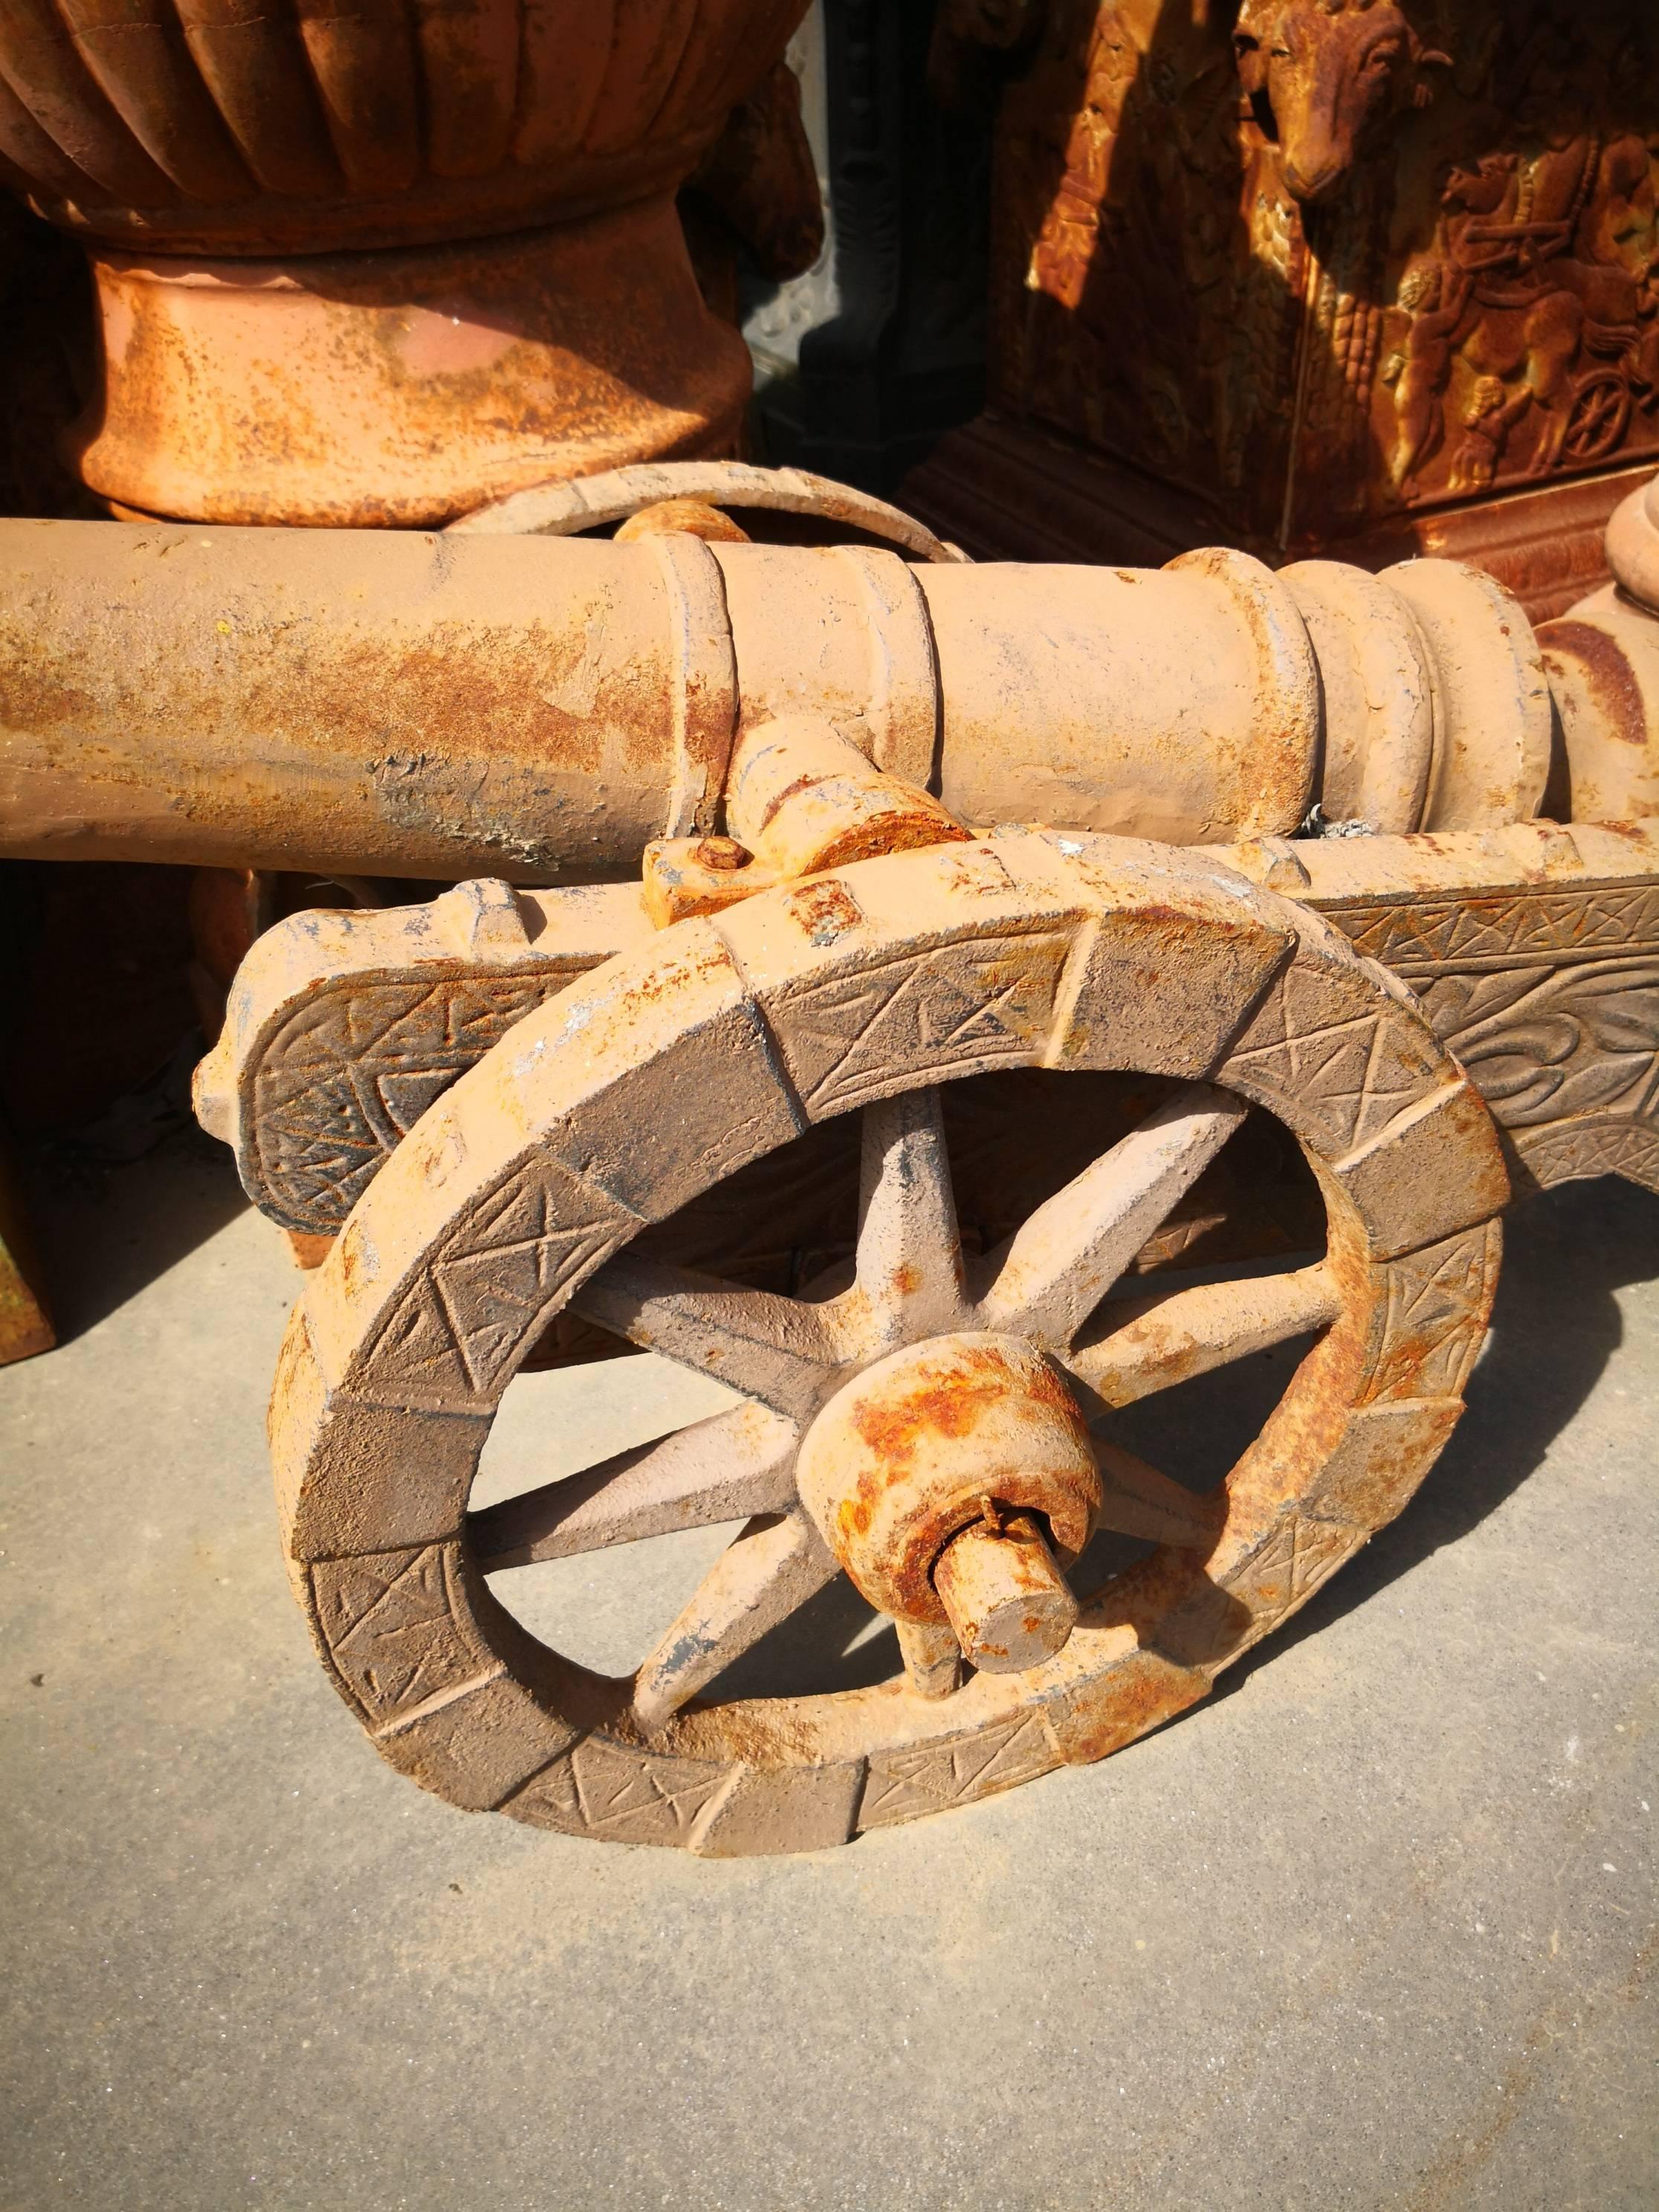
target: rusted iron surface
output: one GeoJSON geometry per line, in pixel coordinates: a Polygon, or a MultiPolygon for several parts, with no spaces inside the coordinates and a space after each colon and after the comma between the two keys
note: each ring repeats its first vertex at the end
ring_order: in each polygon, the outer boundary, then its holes
{"type": "Polygon", "coordinates": [[[719,135],[732,106],[767,76],[803,10],[801,0],[696,0],[685,6],[507,3],[465,14],[432,0],[394,0],[349,16],[313,9],[254,21],[196,0],[143,0],[113,15],[66,0],[21,0],[0,25],[0,151],[51,218],[100,240],[183,255],[311,253],[507,232],[639,197],[684,178],[719,135]]]}
{"type": "Polygon", "coordinates": [[[1299,823],[1313,797],[1321,712],[1313,647],[1289,594],[1257,562],[1223,551],[1193,555],[1161,571],[975,566],[917,570],[937,641],[945,743],[941,752],[940,797],[955,815],[974,823],[1014,817],[1193,842],[1205,818],[1228,824],[1222,836],[1299,823]],[[953,747],[959,728],[978,741],[953,747]]]}
{"type": "Polygon", "coordinates": [[[1613,580],[1540,629],[1538,641],[1553,697],[1560,736],[1544,810],[1563,820],[1636,820],[1659,811],[1659,476],[1634,489],[1613,514],[1607,532],[1607,557],[1613,580]]]}
{"type": "Polygon", "coordinates": [[[1625,497],[1609,521],[1607,534],[1607,564],[1618,589],[1646,610],[1659,615],[1659,474],[1625,497]]]}
{"type": "Polygon", "coordinates": [[[1410,608],[1398,592],[1358,569],[1334,562],[1304,562],[1289,567],[1281,576],[1315,641],[1325,708],[1325,751],[1320,796],[1322,810],[1334,820],[1364,820],[1377,832],[1409,832],[1425,823],[1435,760],[1435,702],[1428,655],[1410,608]]]}
{"type": "Polygon", "coordinates": [[[1062,1649],[1079,1618],[1079,1607],[1039,1523],[1030,1515],[1004,1514],[988,1498],[986,1516],[951,1540],[934,1570],[939,1590],[963,1657],[981,1672],[1017,1674],[1052,1657],[1062,1649]]]}
{"type": "MultiPolygon", "coordinates": [[[[1630,823],[1522,823],[1495,832],[1432,837],[1307,841],[1297,847],[1307,880],[1299,894],[1335,923],[1362,952],[1409,984],[1443,1042],[1457,1055],[1504,1131],[1520,1186],[1534,1187],[1613,1172],[1659,1191],[1659,817],[1630,823]]],[[[1234,851],[1228,857],[1254,869],[1258,856],[1234,851]]]]}
{"type": "Polygon", "coordinates": [[[1436,831],[1472,829],[1526,819],[1538,811],[1550,772],[1553,723],[1549,687],[1534,637],[1514,599],[1497,580],[1462,563],[1413,559],[1386,571],[1382,579],[1402,597],[1428,647],[1436,711],[1435,758],[1427,805],[1419,827],[1436,831]]]}
{"type": "Polygon", "coordinates": [[[750,543],[748,533],[727,514],[702,499],[678,497],[648,505],[635,511],[616,531],[616,541],[628,544],[644,538],[685,533],[709,542],[750,543]]]}
{"type": "Polygon", "coordinates": [[[0,806],[6,850],[58,858],[112,856],[453,877],[480,873],[548,881],[569,867],[635,869],[642,844],[662,830],[676,766],[669,714],[687,678],[676,649],[672,578],[650,546],[615,549],[544,539],[450,542],[404,532],[226,531],[109,525],[1,524],[0,653],[4,779],[0,806]]]}
{"type": "Polygon", "coordinates": [[[215,522],[347,527],[441,526],[511,487],[557,470],[576,475],[650,455],[721,452],[734,440],[750,387],[750,361],[738,333],[708,313],[696,284],[671,197],[662,195],[503,238],[278,260],[188,259],[94,250],[106,364],[103,401],[70,439],[84,483],[127,511],[215,522]]]}
{"type": "Polygon", "coordinates": [[[895,1621],[896,1638],[903,1662],[908,1686],[916,1695],[933,1699],[948,1698],[961,1685],[963,1656],[954,1632],[948,1626],[899,1619],[895,1621]]]}
{"type": "Polygon", "coordinates": [[[731,838],[653,840],[642,854],[642,896],[647,912],[656,927],[667,927],[676,921],[719,911],[760,891],[775,887],[780,878],[775,871],[757,862],[747,848],[731,838]]]}
{"type": "MultiPolygon", "coordinates": [[[[1324,790],[1340,828],[1369,831],[1392,811],[1487,813],[1497,827],[1406,836],[1253,837],[1215,854],[1264,886],[1322,904],[1425,993],[1438,1027],[1458,1044],[1534,1178],[1549,1182],[1613,1168],[1647,1182],[1659,1178],[1650,1119],[1651,928],[1659,748],[1655,623],[1631,601],[1589,604],[1541,635],[1559,738],[1551,787],[1607,811],[1616,799],[1636,821],[1574,823],[1505,822],[1540,775],[1537,661],[1503,596],[1462,571],[1431,563],[1404,574],[1407,594],[1335,564],[1304,564],[1279,580],[1305,622],[1324,702],[1324,790]]],[[[447,1033],[441,1068],[422,1066],[410,1091],[398,1055],[421,1045],[419,1022],[386,1048],[379,1024],[348,1024],[329,1066],[264,1067],[295,1002],[324,976],[309,937],[278,934],[246,981],[240,1018],[208,1084],[212,1114],[253,1123],[252,1086],[274,1080],[283,1091],[285,1122],[264,1164],[240,1144],[250,1191],[284,1222],[323,1234],[334,1228],[420,1108],[481,1055],[500,1024],[576,969],[549,971],[550,949],[574,930],[586,966],[637,940],[641,930],[721,911],[848,856],[834,839],[868,837],[878,851],[964,836],[933,800],[869,767],[851,732],[894,745],[893,680],[862,714],[852,711],[852,665],[840,678],[817,650],[814,672],[842,710],[839,723],[757,720],[737,743],[727,808],[748,841],[729,836],[653,840],[645,848],[641,892],[534,900],[530,980],[489,979],[490,1006],[447,1033]],[[303,1167],[307,1131],[332,1127],[335,1079],[401,1085],[402,1107],[364,1122],[345,1183],[317,1186],[303,1167]],[[861,789],[877,803],[865,816],[848,800],[861,789]]],[[[385,981],[400,987],[423,969],[428,920],[419,914],[354,935],[348,922],[324,963],[331,989],[350,993],[352,972],[386,961],[385,981]]],[[[1221,1207],[1160,1231],[1167,1258],[1249,1212],[1246,1194],[1231,1189],[1221,1207]]],[[[827,937],[848,926],[835,883],[801,886],[795,909],[827,937]]],[[[758,672],[763,698],[790,696],[785,663],[775,657],[758,672]]],[[[994,867],[964,855],[962,880],[998,885],[994,867]]],[[[796,574],[841,582],[834,562],[796,574]]],[[[1260,1221],[1239,1252],[1263,1249],[1260,1221]]],[[[757,675],[745,628],[742,665],[757,675]]]]}
{"type": "Polygon", "coordinates": [[[389,0],[362,15],[227,14],[205,0],[142,0],[112,16],[70,0],[26,0],[0,20],[0,163],[44,215],[88,240],[103,323],[105,388],[76,439],[84,481],[125,512],[232,522],[432,526],[527,483],[666,454],[724,451],[735,439],[750,380],[738,332],[708,311],[693,273],[672,196],[736,118],[734,143],[705,185],[759,240],[766,231],[742,196],[744,181],[790,174],[807,224],[817,197],[796,109],[769,82],[805,0],[652,0],[628,8],[511,0],[459,13],[438,0],[389,0]]]}
{"type": "Polygon", "coordinates": [[[196,1071],[197,1118],[235,1152],[245,1188],[265,1212],[293,1233],[331,1236],[380,1167],[427,1108],[520,1018],[580,975],[651,936],[635,885],[550,893],[514,892],[503,883],[466,882],[428,905],[375,912],[308,911],[291,917],[263,934],[237,975],[220,1040],[196,1071]]]}
{"type": "Polygon", "coordinates": [[[1589,607],[1542,626],[1537,635],[1561,731],[1560,761],[1548,795],[1551,811],[1565,821],[1637,820],[1659,814],[1659,619],[1610,596],[1608,605],[1589,607]]]}
{"type": "MultiPolygon", "coordinates": [[[[1297,841],[1218,848],[1215,860],[1273,889],[1292,867],[1290,890],[1322,911],[1419,994],[1537,1176],[1547,1182],[1613,1168],[1650,1182],[1659,1180],[1659,1141],[1653,1133],[1654,952],[1659,936],[1659,827],[1521,823],[1498,832],[1297,841]]],[[[646,942],[652,927],[723,908],[778,885],[770,870],[701,864],[691,841],[657,848],[643,886],[515,895],[524,939],[502,909],[490,956],[425,907],[375,915],[330,912],[291,917],[263,939],[232,1003],[230,1027],[198,1077],[198,1108],[207,1125],[234,1144],[249,1195],[283,1224],[331,1234],[421,1112],[489,1049],[505,1025],[590,968],[646,942]]],[[[1179,1203],[1135,1264],[1166,1265],[1185,1255],[1226,1260],[1296,1249],[1253,1210],[1255,1190],[1273,1182],[1272,1163],[1259,1158],[1195,1211],[1179,1203]]],[[[1048,1109],[1034,1106],[957,1129],[959,1179],[987,1139],[996,1141],[995,1191],[1017,1196],[1023,1185],[1006,1150],[1039,1110],[1048,1147],[1068,1142],[1048,1109]]],[[[1150,945],[1136,988],[1159,988],[1180,969],[1178,942],[1150,945]]],[[[750,1200],[779,1219],[815,1176],[797,1166],[791,1182],[750,1200]]],[[[1171,1380],[1192,1350],[1152,1334],[1136,1355],[1166,1362],[1171,1380]]],[[[1111,1403],[1123,1385],[1109,1351],[1086,1378],[1111,1403]]],[[[734,1218],[704,1243],[733,1259],[744,1234],[734,1218]]],[[[971,1186],[976,1217],[1001,1219],[981,1176],[971,1186]]],[[[964,854],[965,882],[998,883],[995,868],[964,854]]],[[[723,862],[742,848],[711,839],[723,862]]]]}
{"type": "MultiPolygon", "coordinates": [[[[1648,745],[1617,687],[1551,696],[1525,620],[1488,581],[1431,562],[1376,580],[1326,567],[1280,578],[1226,553],[1102,580],[1093,630],[1054,617],[1055,579],[645,532],[636,543],[563,550],[654,568],[678,625],[660,769],[668,820],[703,830],[654,841],[641,885],[531,894],[475,882],[418,914],[331,919],[328,957],[349,1018],[318,1024],[317,952],[291,925],[262,946],[203,1096],[268,1187],[309,1188],[317,1219],[343,1223],[291,1327],[271,1415],[289,1563],[333,1678],[386,1758],[454,1802],[567,1830],[725,1852],[811,1849],[1114,1750],[1188,1705],[1405,1504],[1450,1432],[1491,1304],[1510,1160],[1522,1186],[1613,1169],[1659,1188],[1659,823],[1516,821],[1598,747],[1648,745]],[[975,838],[900,763],[933,763],[940,787],[992,771],[969,740],[999,708],[1015,794],[1108,650],[1137,651],[1099,611],[1163,583],[1206,596],[1188,632],[1232,657],[1188,678],[1277,708],[1260,769],[1281,810],[1317,761],[1344,836],[1255,835],[1192,851],[1053,829],[975,838]],[[729,1412],[472,1515],[471,1480],[502,1390],[560,1328],[586,1328],[715,1377],[739,1394],[729,1412]],[[489,1577],[745,1515],[748,1522],[626,1680],[603,1680],[535,1642],[501,1607],[489,1577]],[[989,1080],[1124,1085],[1084,1150],[992,1234],[961,1210],[980,1170],[949,1135],[948,1097],[989,1080]],[[1218,1490],[1199,1496],[1111,1433],[1115,1413],[1273,1347],[1312,1339],[1279,1404],[1218,1490]],[[722,1696],[721,1678],[842,1573],[896,1630],[903,1674],[870,1690],[722,1696]],[[1322,1219],[1247,1281],[1158,1278],[1207,1221],[1224,1155],[1257,1176],[1264,1124],[1295,1153],[1322,1219]],[[769,1163],[788,1157],[805,1237],[775,1288],[736,1230],[769,1163]],[[392,1010],[374,1115],[342,1180],[331,1097],[365,1095],[354,989],[392,1010]],[[843,1162],[799,1155],[844,1117],[858,1120],[856,1234],[838,1249],[829,1209],[843,1162]],[[1046,694],[1012,649],[1012,605],[1051,651],[1046,694]],[[1090,1567],[1096,1528],[1157,1547],[1130,1565],[1090,1567]],[[468,1039],[443,991],[505,988],[468,1039]],[[985,578],[976,648],[963,582],[985,578]],[[449,1049],[398,1060],[441,1024],[449,1049]],[[1428,829],[1376,835],[1389,813],[1428,829]]],[[[1553,658],[1583,669],[1613,617],[1589,609],[1553,658]]],[[[1237,770],[1210,729],[1212,795],[1237,770]]]]}
{"type": "MultiPolygon", "coordinates": [[[[1069,1560],[1083,1551],[1102,1510],[1101,1480],[1082,1416],[1058,1375],[1025,1338],[976,1330],[965,1316],[963,1328],[934,1333],[883,1358],[843,1385],[817,1417],[801,1444],[796,1477],[800,1492],[840,1564],[870,1603],[890,1615],[961,1627],[934,1576],[941,1557],[957,1533],[982,1521],[985,1499],[1040,1514],[1069,1560]]],[[[994,1553],[981,1558],[981,1595],[995,1588],[994,1553]]]]}
{"type": "Polygon", "coordinates": [[[1245,0],[1232,34],[1240,83],[1248,99],[1274,118],[1285,187],[1304,206],[1334,198],[1348,185],[1358,163],[1383,141],[1399,119],[1430,105],[1452,57],[1437,49],[1395,1],[1329,7],[1316,0],[1245,0]]]}
{"type": "Polygon", "coordinates": [[[1294,832],[1330,763],[1344,794],[1401,820],[1419,806],[1431,829],[1496,823],[1535,811],[1549,769],[1550,697],[1528,625],[1499,588],[1452,563],[1409,563],[1366,589],[1389,593],[1403,660],[1392,693],[1371,691],[1356,626],[1301,613],[1297,584],[1234,552],[1193,554],[1163,571],[908,564],[884,548],[713,544],[681,532],[623,544],[544,536],[313,532],[13,521],[0,527],[0,848],[18,854],[318,867],[328,872],[540,879],[635,870],[648,841],[718,833],[733,756],[762,725],[808,714],[962,823],[1034,821],[1195,842],[1294,832]],[[1422,766],[1423,690],[1429,698],[1431,769],[1422,766]]]}
{"type": "MultiPolygon", "coordinates": [[[[292,1327],[271,1414],[287,1540],[296,1577],[336,1681],[392,1762],[456,1802],[580,1832],[723,1851],[808,1849],[1106,1753],[1203,1694],[1216,1671],[1289,1612],[1409,1496],[1451,1426],[1491,1295],[1504,1178],[1490,1121],[1410,1001],[1319,921],[1210,859],[1122,841],[1017,836],[872,860],[665,932],[531,1013],[422,1117],[362,1198],[292,1327]],[[1322,1334],[1221,1494],[1204,1501],[1081,1424],[1081,1376],[1116,1332],[1090,1320],[1103,1292],[1240,1123],[1246,1102],[1286,1127],[1317,1174],[1326,1212],[1323,1261],[1249,1284],[1230,1328],[1224,1285],[1132,1302],[1112,1387],[1127,1399],[1315,1325],[1322,1334]],[[1025,1509],[1073,1549],[1096,1504],[1105,1524],[1152,1534],[1160,1549],[1073,1601],[1048,1590],[1018,1632],[1059,1648],[1015,1672],[961,1668],[941,1622],[904,1638],[905,1681],[801,1698],[719,1698],[717,1674],[819,1587],[852,1534],[863,1577],[897,1577],[908,1616],[937,1589],[939,1540],[972,1525],[1008,1593],[1008,1518],[1025,1509]],[[682,1436],[469,1521],[467,1491],[495,1407],[527,1346],[567,1307],[736,1385],[747,1402],[682,1436]],[[1143,1070],[1158,1101],[999,1249],[964,1260],[938,1085],[1036,1066],[1066,1084],[1097,1068],[1143,1070]],[[862,1115],[863,1195],[851,1274],[793,1295],[747,1291],[651,1255],[649,1229],[804,1131],[862,1115]],[[629,1681],[605,1682],[526,1640],[483,1580],[509,1565],[747,1511],[756,1516],[629,1681]],[[932,1367],[983,1353],[998,1370],[916,1408],[932,1367]],[[1148,988],[1157,947],[1179,947],[1181,989],[1148,988]],[[1033,1462],[1053,1466],[1045,1503],[1012,1495],[1033,1462]],[[875,1479],[861,1490],[839,1431],[875,1479]],[[886,1546],[886,1524],[929,1534],[886,1546]]],[[[998,1601],[965,1589],[957,1609],[970,1641],[998,1601]]]]}
{"type": "Polygon", "coordinates": [[[925,790],[878,769],[855,744],[825,719],[799,714],[757,724],[746,732],[732,757],[727,781],[726,817],[739,850],[750,853],[780,879],[804,877],[856,860],[919,847],[969,840],[971,834],[925,790]]]}

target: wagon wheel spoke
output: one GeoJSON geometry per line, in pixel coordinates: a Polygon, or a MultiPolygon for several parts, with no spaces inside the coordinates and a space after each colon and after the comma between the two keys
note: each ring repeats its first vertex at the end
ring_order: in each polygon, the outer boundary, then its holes
{"type": "Polygon", "coordinates": [[[617,1454],[581,1474],[556,1480],[468,1516],[466,1529],[476,1560],[486,1572],[584,1553],[678,1530],[786,1510],[794,1503],[793,1467],[799,1438],[794,1425],[762,1405],[742,1404],[655,1442],[617,1454]]]}
{"type": "Polygon", "coordinates": [[[578,1314],[647,1348],[735,1388],[787,1417],[804,1418],[821,1399],[842,1355],[834,1322],[825,1309],[625,1252],[597,1270],[571,1303],[578,1314]]]}
{"type": "Polygon", "coordinates": [[[635,1718],[647,1735],[658,1729],[684,1703],[836,1577],[838,1567],[803,1508],[778,1517],[756,1520],[732,1543],[637,1672],[633,1704],[635,1718]]]}
{"type": "Polygon", "coordinates": [[[1292,1273],[1197,1286],[1107,1309],[1108,1330],[1064,1354],[1064,1365],[1109,1405],[1117,1407],[1331,1322],[1341,1308],[1338,1288],[1324,1261],[1292,1273]]]}
{"type": "Polygon", "coordinates": [[[959,1685],[963,1663],[961,1648],[953,1631],[945,1624],[922,1623],[897,1617],[894,1623],[910,1687],[926,1698],[937,1701],[951,1694],[959,1685]]]}
{"type": "Polygon", "coordinates": [[[1167,1101],[1030,1216],[1013,1237],[988,1259],[994,1272],[980,1306],[981,1327],[1025,1334],[1054,1348],[1065,1346],[1150,1236],[1244,1118],[1244,1104],[1206,1085],[1194,1083],[1167,1101]]]}
{"type": "Polygon", "coordinates": [[[965,1315],[959,1233],[938,1088],[931,1085],[864,1109],[860,1221],[856,1253],[856,1297],[867,1352],[881,1351],[961,1325],[965,1315]]]}
{"type": "Polygon", "coordinates": [[[1102,1482],[1103,1503],[1098,1525],[1126,1535],[1180,1547],[1207,1550],[1214,1544],[1227,1515],[1224,1497],[1197,1495],[1126,1449],[1097,1437],[1093,1445],[1102,1482]]]}

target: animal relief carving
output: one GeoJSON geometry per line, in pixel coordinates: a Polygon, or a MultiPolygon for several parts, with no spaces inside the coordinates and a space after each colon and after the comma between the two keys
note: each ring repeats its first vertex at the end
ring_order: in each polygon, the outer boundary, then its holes
{"type": "Polygon", "coordinates": [[[993,400],[1001,415],[1043,422],[1222,505],[1234,529],[1290,546],[1424,509],[1633,461],[1659,450],[1659,19],[1635,0],[1246,0],[1237,12],[1178,0],[1054,0],[1031,62],[1006,96],[999,153],[993,400]]]}

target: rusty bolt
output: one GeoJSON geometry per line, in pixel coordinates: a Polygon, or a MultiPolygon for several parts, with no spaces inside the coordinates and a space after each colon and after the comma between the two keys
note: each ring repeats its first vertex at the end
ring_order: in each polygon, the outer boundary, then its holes
{"type": "Polygon", "coordinates": [[[749,866],[754,857],[749,848],[737,840],[727,836],[710,836],[701,840],[696,846],[693,857],[701,866],[721,872],[739,870],[749,866]]]}

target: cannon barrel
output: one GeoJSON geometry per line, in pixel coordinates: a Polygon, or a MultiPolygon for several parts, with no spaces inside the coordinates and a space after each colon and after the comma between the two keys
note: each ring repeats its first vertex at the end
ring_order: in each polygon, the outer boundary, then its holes
{"type": "Polygon", "coordinates": [[[963,822],[1036,821],[1196,843],[1294,831],[1314,799],[1382,830],[1469,827],[1535,812],[1550,763],[1551,702],[1529,626],[1501,587],[1454,562],[1414,562],[1379,578],[1321,562],[1273,573],[1238,552],[1200,551],[1156,571],[1006,564],[912,565],[886,550],[718,544],[678,533],[629,543],[554,538],[15,520],[0,523],[0,850],[13,855],[260,865],[448,878],[477,873],[540,883],[633,871],[648,840],[720,828],[727,769],[742,736],[781,715],[830,721],[884,770],[934,792],[963,822]]]}

